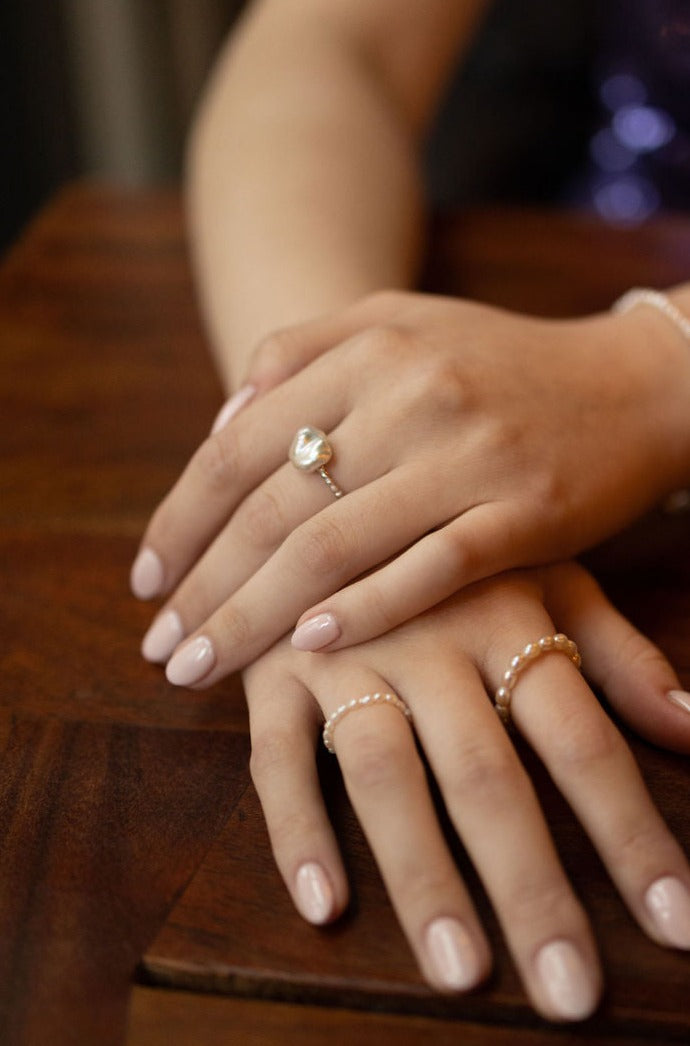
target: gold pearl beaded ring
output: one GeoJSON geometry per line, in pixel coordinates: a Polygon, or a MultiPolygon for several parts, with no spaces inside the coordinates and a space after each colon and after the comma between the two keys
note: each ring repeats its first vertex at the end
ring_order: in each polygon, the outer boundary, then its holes
{"type": "Polygon", "coordinates": [[[501,685],[497,690],[494,697],[495,708],[504,723],[508,724],[510,720],[510,707],[513,690],[519,676],[529,664],[544,654],[552,652],[564,653],[577,668],[581,669],[581,658],[576,644],[561,632],[557,634],[543,636],[535,642],[528,643],[520,653],[513,657],[508,668],[503,676],[501,685]]]}
{"type": "Polygon", "coordinates": [[[330,753],[335,754],[333,739],[333,733],[336,725],[350,712],[378,704],[388,704],[403,714],[408,721],[412,721],[412,713],[406,703],[395,694],[387,693],[374,693],[353,699],[349,702],[338,707],[325,722],[322,733],[323,743],[330,753]]]}

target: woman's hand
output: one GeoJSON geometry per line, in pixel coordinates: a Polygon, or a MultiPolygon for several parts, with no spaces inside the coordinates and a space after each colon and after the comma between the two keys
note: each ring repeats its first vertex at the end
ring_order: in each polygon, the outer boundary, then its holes
{"type": "Polygon", "coordinates": [[[150,522],[133,573],[133,590],[143,598],[174,592],[144,641],[144,654],[165,662],[182,638],[190,637],[167,666],[170,680],[184,685],[208,684],[255,658],[299,619],[293,642],[301,649],[337,649],[382,633],[475,580],[515,566],[549,562],[577,552],[621,528],[685,478],[690,452],[686,405],[690,400],[690,357],[677,330],[651,309],[566,322],[537,320],[462,301],[391,292],[373,296],[339,316],[283,332],[263,345],[249,377],[262,393],[204,443],[150,522]],[[285,459],[292,436],[304,424],[327,431],[335,452],[328,472],[347,494],[337,502],[320,476],[301,474],[285,459]]]}
{"type": "MultiPolygon", "coordinates": [[[[565,876],[530,781],[487,695],[495,692],[512,657],[529,642],[562,627],[579,643],[588,677],[604,686],[610,701],[652,739],[690,752],[690,716],[665,697],[679,683],[661,654],[610,606],[590,576],[574,564],[508,575],[473,585],[451,600],[374,641],[329,655],[297,653],[283,640],[244,672],[252,736],[252,775],[262,803],[278,867],[302,915],[316,924],[337,918],[347,904],[347,881],[320,793],[314,758],[314,743],[324,718],[340,705],[371,692],[393,692],[413,711],[413,727],[397,709],[381,704],[353,711],[338,722],[332,735],[348,793],[370,843],[396,911],[425,978],[441,991],[471,989],[488,974],[490,950],[471,900],[450,855],[433,806],[413,730],[439,786],[448,813],[486,888],[529,996],[539,1013],[554,1020],[584,1019],[596,1007],[602,978],[589,921],[565,876]]],[[[645,932],[662,945],[690,949],[690,867],[653,804],[627,746],[578,671],[566,656],[549,653],[530,663],[518,679],[512,698],[513,723],[539,756],[589,834],[629,908],[645,932]]]]}

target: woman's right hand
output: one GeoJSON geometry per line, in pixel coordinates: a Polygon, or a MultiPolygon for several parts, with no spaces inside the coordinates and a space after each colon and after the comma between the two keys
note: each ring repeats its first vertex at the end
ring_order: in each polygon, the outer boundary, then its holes
{"type": "MultiPolygon", "coordinates": [[[[380,867],[389,895],[425,978],[441,991],[462,991],[476,986],[489,972],[490,946],[441,832],[414,734],[438,783],[448,813],[485,886],[530,999],[538,1011],[551,1020],[582,1020],[596,1008],[601,986],[599,959],[586,912],[566,878],[529,778],[488,697],[499,685],[512,657],[529,642],[562,628],[579,643],[589,678],[603,686],[611,702],[638,728],[657,741],[690,752],[690,715],[666,696],[680,685],[664,657],[612,608],[590,576],[574,564],[506,575],[474,585],[433,610],[378,639],[328,655],[298,653],[284,639],[244,672],[252,735],[252,775],[262,803],[278,866],[300,912],[313,923],[328,922],[345,909],[348,892],[345,874],[319,789],[313,747],[323,720],[339,706],[370,692],[395,692],[412,709],[414,730],[399,711],[384,704],[355,710],[336,725],[333,738],[348,793],[380,867]]],[[[629,909],[644,931],[662,945],[690,949],[690,867],[648,794],[630,750],[579,672],[566,656],[549,653],[528,664],[513,691],[512,716],[518,730],[535,750],[591,837],[629,909]]]]}
{"type": "Polygon", "coordinates": [[[252,661],[298,621],[293,641],[303,649],[338,649],[374,637],[444,599],[463,586],[503,570],[561,560],[615,532],[687,477],[690,448],[687,407],[690,397],[690,358],[679,332],[652,309],[559,322],[520,316],[466,301],[407,293],[375,295],[342,313],[281,334],[289,360],[303,359],[305,344],[315,360],[259,398],[203,444],[149,524],[132,577],[139,596],[172,593],[145,640],[144,653],[153,660],[168,661],[168,679],[181,685],[205,686],[252,661]],[[319,476],[300,473],[285,459],[293,435],[303,425],[314,425],[332,435],[334,458],[328,469],[347,495],[337,500],[319,476]]]}

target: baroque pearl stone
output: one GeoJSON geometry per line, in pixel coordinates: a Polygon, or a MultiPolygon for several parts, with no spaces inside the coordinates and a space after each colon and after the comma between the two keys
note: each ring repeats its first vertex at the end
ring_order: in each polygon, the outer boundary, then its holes
{"type": "Polygon", "coordinates": [[[289,457],[294,466],[303,471],[312,472],[324,467],[330,460],[332,456],[332,449],[324,431],[308,426],[299,429],[294,438],[290,448],[289,457]]]}

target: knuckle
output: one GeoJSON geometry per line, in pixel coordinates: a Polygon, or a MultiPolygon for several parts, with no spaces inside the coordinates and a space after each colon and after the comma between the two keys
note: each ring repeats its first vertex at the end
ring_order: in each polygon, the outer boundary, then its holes
{"type": "Polygon", "coordinates": [[[294,760],[294,740],[289,733],[274,727],[253,737],[249,765],[252,780],[258,791],[268,782],[283,775],[286,769],[294,760]]]}
{"type": "Polygon", "coordinates": [[[382,288],[371,293],[366,296],[363,301],[363,305],[364,309],[375,314],[386,313],[390,310],[399,308],[403,303],[407,295],[396,288],[382,288]]]}
{"type": "Polygon", "coordinates": [[[222,640],[222,644],[226,649],[235,650],[246,646],[253,637],[254,633],[250,622],[247,616],[235,606],[226,605],[218,612],[217,631],[222,640]]]}
{"type": "Polygon", "coordinates": [[[462,370],[458,363],[441,354],[429,357],[418,366],[418,374],[414,386],[414,393],[417,400],[426,403],[433,403],[435,412],[444,415],[455,415],[469,412],[472,408],[472,391],[468,377],[462,370]]]}
{"type": "Polygon", "coordinates": [[[575,706],[569,713],[564,712],[561,723],[561,728],[553,742],[552,752],[554,761],[566,772],[578,774],[590,773],[592,767],[610,760],[624,758],[629,751],[625,745],[617,729],[605,713],[584,715],[580,706],[575,706]]]}
{"type": "Polygon", "coordinates": [[[334,520],[317,516],[308,521],[295,531],[291,539],[293,546],[291,550],[294,554],[302,571],[317,577],[325,577],[341,576],[346,570],[349,553],[349,541],[339,525],[334,520]]]}
{"type": "Polygon", "coordinates": [[[573,500],[573,485],[569,476],[554,467],[549,467],[549,463],[545,463],[544,467],[533,475],[529,488],[529,497],[533,504],[537,504],[548,510],[553,515],[556,527],[571,514],[578,510],[573,500]]]}
{"type": "Polygon", "coordinates": [[[401,326],[391,323],[373,325],[366,330],[358,341],[361,354],[368,360],[374,358],[389,372],[388,368],[400,366],[403,355],[409,349],[412,338],[411,334],[401,326]]]}
{"type": "Polygon", "coordinates": [[[617,822],[615,845],[617,863],[619,867],[635,868],[646,867],[650,864],[650,856],[654,860],[658,860],[664,853],[666,849],[658,824],[650,824],[645,821],[638,820],[633,823],[629,822],[617,822]]]}
{"type": "Polygon", "coordinates": [[[573,925],[573,898],[565,879],[559,875],[535,875],[533,869],[529,869],[529,873],[514,877],[509,886],[506,901],[506,908],[510,913],[512,925],[552,927],[573,925]]]}
{"type": "Polygon", "coordinates": [[[391,603],[390,594],[385,587],[378,583],[377,579],[371,578],[366,584],[364,591],[363,606],[359,612],[359,616],[369,622],[370,627],[375,627],[377,631],[381,630],[385,633],[389,632],[400,623],[400,614],[398,609],[391,603]]]}
{"type": "Polygon", "coordinates": [[[266,824],[269,830],[274,853],[285,856],[308,848],[309,842],[318,836],[317,826],[313,817],[305,810],[292,809],[288,812],[281,810],[279,817],[274,817],[266,824]]]}
{"type": "Polygon", "coordinates": [[[469,795],[473,802],[493,804],[504,802],[506,795],[510,795],[512,802],[518,789],[521,793],[526,780],[521,773],[514,753],[503,746],[477,741],[464,747],[453,762],[452,769],[441,783],[442,789],[449,799],[454,799],[462,803],[469,795]]]}
{"type": "Polygon", "coordinates": [[[244,501],[234,514],[233,527],[237,527],[243,544],[252,547],[275,549],[282,541],[286,533],[286,523],[282,507],[275,496],[264,487],[259,487],[244,501]]]}
{"type": "Polygon", "coordinates": [[[631,627],[622,640],[618,657],[619,662],[627,665],[629,670],[634,674],[645,674],[668,670],[668,662],[664,655],[651,641],[631,627]]]}
{"type": "Polygon", "coordinates": [[[402,778],[409,779],[409,775],[414,773],[417,760],[412,758],[408,739],[403,739],[390,732],[374,732],[368,730],[357,737],[356,743],[345,747],[340,759],[347,780],[356,790],[377,793],[397,787],[402,778]]]}
{"type": "Polygon", "coordinates": [[[218,433],[210,436],[203,442],[196,452],[192,460],[193,466],[200,475],[205,485],[214,490],[223,490],[236,474],[239,457],[237,450],[237,444],[230,426],[218,433]]]}
{"type": "Polygon", "coordinates": [[[274,379],[290,375],[293,371],[296,352],[301,345],[296,331],[291,328],[285,328],[273,332],[266,336],[258,345],[252,355],[251,370],[255,369],[269,372],[274,379]]]}
{"type": "Polygon", "coordinates": [[[456,874],[455,869],[445,874],[442,870],[429,870],[426,854],[420,854],[419,849],[409,848],[407,861],[402,859],[397,870],[398,876],[397,890],[400,903],[409,914],[423,921],[427,914],[443,908],[444,899],[454,896],[456,884],[456,874]]]}
{"type": "Polygon", "coordinates": [[[434,537],[440,559],[443,563],[449,579],[463,579],[468,577],[472,570],[474,558],[466,529],[462,524],[456,525],[450,524],[437,531],[434,537]]]}

